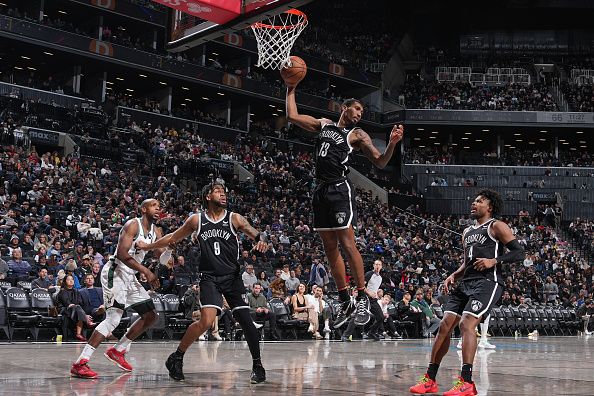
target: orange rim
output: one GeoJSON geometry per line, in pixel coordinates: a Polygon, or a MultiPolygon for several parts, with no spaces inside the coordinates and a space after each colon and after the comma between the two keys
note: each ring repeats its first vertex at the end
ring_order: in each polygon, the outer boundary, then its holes
{"type": "Polygon", "coordinates": [[[300,23],[292,25],[273,25],[265,24],[260,22],[252,24],[252,27],[257,28],[262,28],[280,30],[291,30],[301,26],[307,23],[307,15],[302,12],[296,9],[292,9],[285,11],[285,13],[303,17],[303,19],[300,23]]]}

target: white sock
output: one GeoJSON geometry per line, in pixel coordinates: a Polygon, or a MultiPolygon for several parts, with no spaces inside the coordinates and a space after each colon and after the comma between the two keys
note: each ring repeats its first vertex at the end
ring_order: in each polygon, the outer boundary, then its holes
{"type": "Polygon", "coordinates": [[[488,315],[484,322],[480,324],[481,330],[481,341],[487,342],[487,338],[488,326],[490,319],[490,315],[488,315]]]}
{"type": "Polygon", "coordinates": [[[90,359],[92,355],[95,350],[96,349],[89,344],[86,344],[82,352],[76,362],[77,363],[84,359],[89,360],[91,360],[90,359]]]}
{"type": "Polygon", "coordinates": [[[118,342],[115,346],[115,348],[118,352],[122,352],[127,351],[128,346],[131,344],[132,340],[129,339],[124,335],[118,342]]]}

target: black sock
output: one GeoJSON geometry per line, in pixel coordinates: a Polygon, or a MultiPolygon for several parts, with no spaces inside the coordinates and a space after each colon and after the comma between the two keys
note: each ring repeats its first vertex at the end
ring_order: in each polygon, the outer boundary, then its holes
{"type": "Polygon", "coordinates": [[[338,291],[340,301],[343,302],[350,301],[350,296],[348,290],[349,289],[344,289],[338,291]]]}
{"type": "Polygon", "coordinates": [[[253,366],[262,366],[262,363],[260,358],[256,359],[253,359],[253,366]]]}
{"type": "Polygon", "coordinates": [[[428,369],[427,370],[427,374],[430,379],[435,380],[440,365],[437,363],[429,363],[428,369]]]}
{"type": "Polygon", "coordinates": [[[365,292],[365,288],[361,289],[357,289],[358,293],[357,296],[357,300],[360,300],[366,298],[367,296],[365,292]]]}
{"type": "Polygon", "coordinates": [[[178,357],[182,357],[183,359],[185,352],[180,351],[180,350],[178,347],[175,352],[175,353],[178,357]]]}
{"type": "Polygon", "coordinates": [[[472,369],[473,365],[471,364],[463,364],[462,366],[461,375],[462,379],[466,382],[472,382],[472,369]]]}

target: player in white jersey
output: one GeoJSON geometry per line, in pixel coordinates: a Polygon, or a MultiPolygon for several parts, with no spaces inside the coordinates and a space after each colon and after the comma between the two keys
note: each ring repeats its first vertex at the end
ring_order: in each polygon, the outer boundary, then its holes
{"type": "MultiPolygon", "coordinates": [[[[118,325],[125,310],[129,308],[135,310],[140,316],[116,345],[107,349],[104,355],[124,371],[132,371],[132,367],[125,359],[125,354],[131,342],[153,324],[157,317],[154,304],[150,296],[135,277],[138,272],[143,273],[153,288],[159,288],[159,282],[156,276],[146,267],[141,264],[147,252],[135,249],[135,244],[140,241],[150,244],[162,236],[161,230],[153,225],[159,218],[161,210],[159,202],[153,198],[143,201],[140,208],[143,217],[128,220],[120,232],[115,256],[111,257],[102,269],[101,276],[106,317],[96,328],[76,362],[72,364],[71,373],[74,377],[85,378],[97,378],[97,374],[86,365],[95,350],[118,325]]],[[[164,249],[156,249],[155,255],[160,258],[160,263],[167,263],[171,254],[171,250],[164,254],[164,249]]]]}

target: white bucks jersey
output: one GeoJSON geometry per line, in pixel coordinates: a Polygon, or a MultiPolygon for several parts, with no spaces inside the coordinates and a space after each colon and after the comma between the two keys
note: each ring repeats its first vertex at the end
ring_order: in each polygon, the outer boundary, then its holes
{"type": "MultiPolygon", "coordinates": [[[[156,230],[154,224],[151,224],[151,229],[147,232],[145,232],[141,222],[141,218],[134,219],[137,221],[139,230],[128,252],[138,263],[142,263],[146,254],[146,251],[135,248],[136,242],[141,241],[149,244],[153,243],[156,239],[156,230]]],[[[137,271],[132,269],[116,258],[115,261],[118,265],[118,269],[122,271],[127,272],[134,275],[137,271]]],[[[123,229],[119,232],[123,232],[123,229]]],[[[116,249],[117,252],[117,246],[116,249]]]]}

